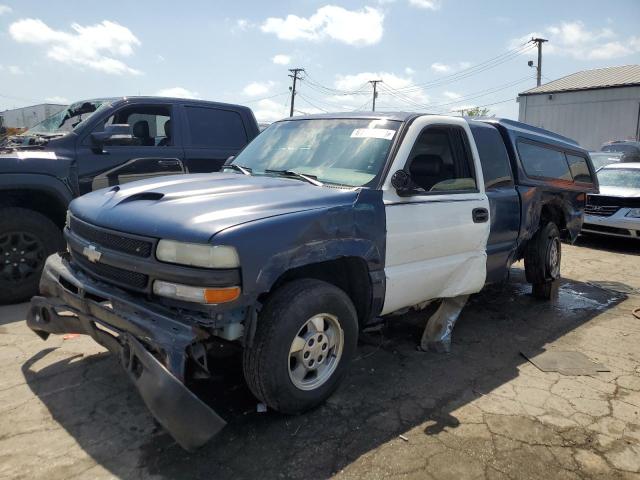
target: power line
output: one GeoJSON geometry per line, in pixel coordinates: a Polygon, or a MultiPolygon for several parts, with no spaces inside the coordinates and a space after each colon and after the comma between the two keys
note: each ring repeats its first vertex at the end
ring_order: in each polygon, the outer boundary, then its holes
{"type": "Polygon", "coordinates": [[[281,93],[274,94],[270,96],[245,101],[241,102],[245,104],[252,103],[253,103],[278,97],[282,96],[283,95],[289,95],[289,92],[279,92],[281,93]]]}

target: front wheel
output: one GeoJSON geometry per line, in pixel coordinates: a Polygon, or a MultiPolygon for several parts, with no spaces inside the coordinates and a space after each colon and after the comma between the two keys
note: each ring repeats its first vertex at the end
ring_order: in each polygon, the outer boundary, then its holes
{"type": "Polygon", "coordinates": [[[533,285],[532,293],[536,298],[549,299],[553,296],[554,284],[560,277],[561,255],[561,242],[558,228],[552,221],[540,228],[530,241],[525,254],[525,271],[527,280],[533,285]]]}
{"type": "Polygon", "coordinates": [[[64,248],[64,243],[61,231],[49,218],[37,212],[27,209],[10,207],[0,209],[0,304],[17,302],[26,300],[37,293],[39,281],[46,258],[50,255],[64,248]]]}
{"type": "Polygon", "coordinates": [[[276,411],[294,414],[309,410],[326,400],[340,383],[356,350],[358,330],[357,314],[351,300],[341,289],[322,281],[310,279],[302,279],[284,285],[271,296],[259,316],[253,344],[245,349],[243,359],[244,375],[249,387],[256,397],[276,411]]]}

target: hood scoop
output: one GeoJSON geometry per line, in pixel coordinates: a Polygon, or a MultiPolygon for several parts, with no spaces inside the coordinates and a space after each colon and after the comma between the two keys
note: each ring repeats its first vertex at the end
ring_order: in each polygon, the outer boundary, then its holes
{"type": "Polygon", "coordinates": [[[156,201],[161,200],[164,196],[164,194],[159,192],[142,192],[134,194],[124,198],[119,204],[128,203],[134,201],[148,200],[149,201],[156,201]]]}

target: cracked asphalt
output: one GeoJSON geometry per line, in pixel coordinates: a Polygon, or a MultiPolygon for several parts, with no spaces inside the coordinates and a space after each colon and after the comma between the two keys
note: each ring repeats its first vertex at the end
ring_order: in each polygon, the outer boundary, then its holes
{"type": "Polygon", "coordinates": [[[575,246],[563,246],[563,279],[557,300],[544,303],[531,298],[520,265],[513,269],[511,282],[472,297],[454,331],[452,354],[422,353],[416,350],[427,313],[412,313],[390,320],[383,329],[362,336],[357,357],[343,385],[325,405],[303,416],[285,416],[272,412],[256,413],[256,403],[241,380],[236,355],[219,360],[217,380],[197,383],[194,388],[230,422],[220,435],[196,453],[185,453],[157,426],[113,357],[83,336],[52,337],[45,343],[25,328],[26,304],[0,307],[0,478],[56,479],[77,478],[312,478],[527,479],[640,479],[640,321],[631,312],[640,306],[640,243],[586,237],[575,246]],[[540,371],[519,353],[547,351],[579,351],[610,369],[590,376],[568,376],[540,371]]]}

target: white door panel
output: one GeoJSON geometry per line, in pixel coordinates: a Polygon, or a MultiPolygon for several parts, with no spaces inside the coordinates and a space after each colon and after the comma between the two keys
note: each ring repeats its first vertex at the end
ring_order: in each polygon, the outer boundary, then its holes
{"type": "Polygon", "coordinates": [[[491,222],[474,223],[472,215],[473,209],[490,207],[484,191],[480,164],[468,125],[465,120],[430,116],[417,119],[410,128],[391,168],[383,189],[386,213],[387,231],[387,241],[385,267],[386,281],[386,291],[382,315],[432,299],[475,293],[483,288],[486,277],[486,246],[491,222]],[[399,197],[390,183],[390,178],[395,171],[404,167],[416,139],[425,127],[433,124],[461,126],[467,133],[473,156],[479,192],[437,195],[433,194],[399,197]]]}

